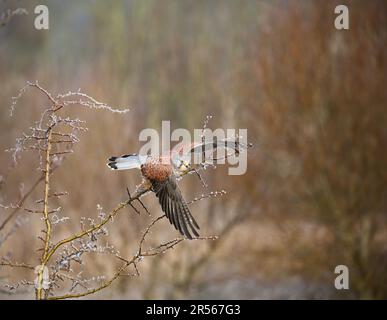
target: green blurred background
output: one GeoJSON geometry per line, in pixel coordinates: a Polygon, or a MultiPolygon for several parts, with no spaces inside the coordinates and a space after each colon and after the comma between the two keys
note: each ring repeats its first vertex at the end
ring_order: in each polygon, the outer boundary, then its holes
{"type": "MultiPolygon", "coordinates": [[[[108,210],[125,197],[125,186],[132,188],[141,180],[137,172],[111,173],[104,164],[109,155],[136,152],[140,146],[138,135],[143,128],[160,128],[162,120],[171,120],[172,128],[200,128],[206,115],[212,115],[211,128],[247,128],[249,140],[255,144],[248,156],[248,172],[243,176],[228,176],[225,168],[205,171],[210,190],[226,189],[227,196],[194,204],[192,210],[206,235],[221,234],[220,240],[211,243],[186,242],[171,252],[141,262],[141,277],[124,277],[93,298],[195,298],[298,299],[307,298],[374,299],[387,298],[387,78],[387,6],[385,1],[230,1],[91,1],[21,1],[2,0],[0,4],[0,13],[9,8],[25,7],[30,14],[13,17],[10,23],[0,28],[0,149],[7,149],[38,117],[46,101],[30,92],[23,98],[12,117],[8,116],[11,99],[26,82],[36,80],[53,94],[81,90],[112,106],[129,107],[131,111],[124,115],[74,109],[73,114],[87,121],[89,130],[56,174],[55,189],[69,191],[69,196],[57,201],[72,220],[56,230],[58,237],[78,230],[80,216],[97,216],[96,204],[100,204],[108,210]],[[45,3],[50,11],[50,30],[37,31],[33,28],[34,6],[45,3]],[[349,5],[350,29],[339,31],[334,28],[334,7],[339,4],[349,5]],[[338,291],[334,287],[334,267],[340,264],[348,265],[350,275],[350,289],[338,291]]],[[[3,237],[10,235],[0,246],[1,255],[9,254],[16,260],[38,264],[36,233],[42,224],[39,218],[20,212],[13,225],[1,232],[3,237]]],[[[0,152],[0,203],[15,203],[38,176],[34,157],[24,153],[15,168],[9,153],[0,152]]],[[[135,218],[129,211],[118,218],[120,222],[111,224],[109,240],[124,254],[132,254],[142,230],[152,219],[145,214],[135,218]]],[[[110,275],[116,264],[103,257],[93,257],[85,266],[85,274],[110,275]]],[[[182,180],[182,188],[187,200],[206,191],[195,176],[182,180]]],[[[22,272],[0,269],[0,282],[10,282],[29,276],[22,272]]],[[[166,221],[152,236],[156,244],[172,231],[171,227],[166,221]]],[[[155,199],[150,196],[145,200],[154,216],[162,213],[155,199]]],[[[28,290],[11,295],[1,291],[0,298],[30,297],[28,290]]],[[[37,190],[32,199],[40,199],[41,190],[37,190]]],[[[0,209],[0,222],[6,215],[6,210],[0,209]]]]}

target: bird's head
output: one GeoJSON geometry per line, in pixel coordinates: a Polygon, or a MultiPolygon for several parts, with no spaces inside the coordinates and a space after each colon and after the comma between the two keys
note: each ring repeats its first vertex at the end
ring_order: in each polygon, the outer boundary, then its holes
{"type": "Polygon", "coordinates": [[[189,162],[184,160],[179,160],[178,166],[178,170],[181,172],[185,172],[190,170],[191,166],[189,162]]]}

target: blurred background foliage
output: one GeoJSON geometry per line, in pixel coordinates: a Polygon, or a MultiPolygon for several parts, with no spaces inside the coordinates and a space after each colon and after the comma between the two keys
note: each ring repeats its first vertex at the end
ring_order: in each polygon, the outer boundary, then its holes
{"type": "MultiPolygon", "coordinates": [[[[21,1],[2,0],[0,4],[0,13],[9,8],[24,7],[30,14],[16,17],[0,30],[0,145],[3,150],[11,147],[17,137],[37,119],[45,100],[30,94],[23,98],[13,117],[8,116],[11,99],[26,82],[36,80],[54,93],[81,90],[113,106],[131,107],[131,112],[122,116],[102,112],[90,113],[74,108],[74,114],[87,121],[89,128],[75,151],[56,174],[56,189],[69,191],[70,195],[59,203],[73,219],[56,232],[63,235],[79,227],[80,216],[96,216],[96,205],[100,204],[107,210],[125,197],[125,186],[132,188],[140,181],[137,172],[111,173],[105,166],[107,156],[138,151],[138,135],[141,129],[148,127],[160,129],[162,120],[171,120],[173,128],[200,128],[205,115],[212,115],[211,128],[247,128],[249,140],[255,144],[248,157],[248,172],[243,176],[228,176],[225,167],[207,171],[205,176],[210,190],[225,189],[229,192],[225,197],[195,204],[191,209],[203,228],[202,234],[222,234],[221,239],[213,243],[186,242],[172,252],[143,262],[140,278],[124,277],[111,288],[98,294],[100,298],[367,298],[387,298],[387,105],[386,80],[387,7],[385,1],[125,1],[121,0],[107,1],[21,1]],[[34,7],[42,2],[50,9],[50,28],[47,32],[33,29],[34,7]],[[343,3],[349,6],[350,28],[347,32],[334,29],[334,7],[343,3]],[[334,290],[334,267],[339,264],[348,265],[350,273],[350,290],[334,290]]],[[[33,159],[25,153],[15,168],[8,153],[0,152],[0,203],[15,203],[38,176],[33,159]]],[[[33,250],[40,246],[36,237],[41,221],[21,211],[17,228],[0,247],[1,254],[11,253],[16,260],[39,264],[33,250]]],[[[129,212],[111,225],[109,239],[123,254],[132,252],[140,233],[151,219],[144,214],[140,219],[129,212]]],[[[94,256],[83,272],[93,274],[107,274],[113,270],[113,262],[94,256]]],[[[192,176],[181,182],[187,200],[203,192],[200,182],[192,176]]],[[[154,236],[156,242],[171,233],[171,226],[166,222],[154,236]]],[[[161,213],[155,199],[147,197],[146,201],[155,215],[161,213]]],[[[0,277],[13,279],[8,270],[0,270],[0,277]]],[[[40,198],[38,189],[33,199],[40,198]]],[[[2,209],[0,222],[6,215],[2,209]]]]}

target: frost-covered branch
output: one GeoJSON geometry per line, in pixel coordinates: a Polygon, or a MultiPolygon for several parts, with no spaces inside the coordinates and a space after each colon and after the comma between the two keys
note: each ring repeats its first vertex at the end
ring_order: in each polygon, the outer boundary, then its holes
{"type": "MultiPolygon", "coordinates": [[[[62,214],[66,211],[65,206],[53,206],[53,201],[69,195],[67,191],[54,190],[56,171],[60,169],[67,156],[74,152],[74,147],[80,140],[81,133],[88,130],[84,121],[65,115],[68,108],[85,107],[91,110],[100,110],[121,114],[128,112],[128,108],[122,109],[113,108],[80,91],[54,95],[37,82],[28,82],[12,100],[10,111],[11,116],[15,116],[18,103],[30,88],[47,99],[49,106],[43,110],[39,119],[17,138],[15,145],[6,151],[10,153],[15,168],[25,151],[31,151],[38,155],[39,163],[37,168],[40,173],[39,177],[17,204],[1,204],[0,210],[12,211],[0,225],[0,231],[9,224],[20,210],[29,213],[28,217],[40,216],[43,226],[39,235],[42,245],[36,252],[40,252],[39,265],[35,266],[24,262],[13,262],[7,258],[1,259],[0,268],[22,268],[30,271],[34,280],[22,280],[14,284],[7,284],[2,287],[12,291],[24,286],[34,287],[36,299],[63,299],[83,297],[100,291],[108,287],[117,279],[123,276],[140,276],[138,263],[146,257],[156,256],[174,248],[186,239],[182,238],[168,240],[153,247],[146,248],[146,241],[149,237],[154,226],[164,219],[165,215],[155,218],[144,231],[138,242],[138,250],[134,255],[128,258],[121,256],[119,252],[106,241],[102,244],[103,239],[109,236],[108,226],[124,208],[131,207],[138,215],[142,212],[152,215],[141,199],[150,191],[149,186],[139,186],[132,195],[127,189],[128,195],[127,200],[118,204],[110,210],[106,211],[97,204],[97,216],[93,218],[81,218],[79,231],[54,242],[56,226],[67,222],[71,218],[62,214]],[[103,254],[120,261],[121,265],[110,278],[104,275],[87,277],[76,271],[75,265],[87,265],[83,257],[95,254],[103,254]],[[43,191],[39,198],[28,201],[30,196],[39,186],[43,186],[43,191]],[[140,206],[135,207],[136,201],[140,206]]],[[[224,191],[211,193],[194,198],[190,203],[224,194],[224,191]]],[[[194,240],[213,240],[217,237],[199,237],[194,240]]]]}

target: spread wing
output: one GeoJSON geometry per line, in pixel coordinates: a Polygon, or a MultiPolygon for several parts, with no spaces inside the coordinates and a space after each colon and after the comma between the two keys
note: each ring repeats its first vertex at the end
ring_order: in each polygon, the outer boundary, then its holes
{"type": "Polygon", "coordinates": [[[163,211],[166,215],[170,222],[181,234],[185,236],[189,239],[192,239],[191,231],[197,238],[199,235],[197,229],[200,229],[197,223],[193,217],[189,209],[187,204],[183,198],[180,190],[177,184],[176,179],[172,174],[169,178],[162,182],[153,182],[153,189],[156,194],[158,198],[163,211]]]}
{"type": "Polygon", "coordinates": [[[201,156],[201,161],[211,160],[215,161],[223,159],[227,156],[228,157],[235,156],[251,147],[253,145],[250,143],[245,143],[236,139],[218,139],[214,138],[213,141],[200,142],[193,144],[185,149],[179,150],[180,158],[186,160],[190,160],[192,156],[196,157],[201,156]],[[215,152],[219,152],[220,150],[224,156],[219,158],[215,157],[215,152]]]}
{"type": "Polygon", "coordinates": [[[235,139],[223,139],[219,140],[215,139],[211,142],[207,141],[198,143],[191,147],[189,150],[190,153],[198,153],[213,152],[217,149],[223,148],[227,150],[231,150],[235,152],[237,155],[241,152],[252,146],[250,143],[246,144],[242,142],[235,139]]]}

